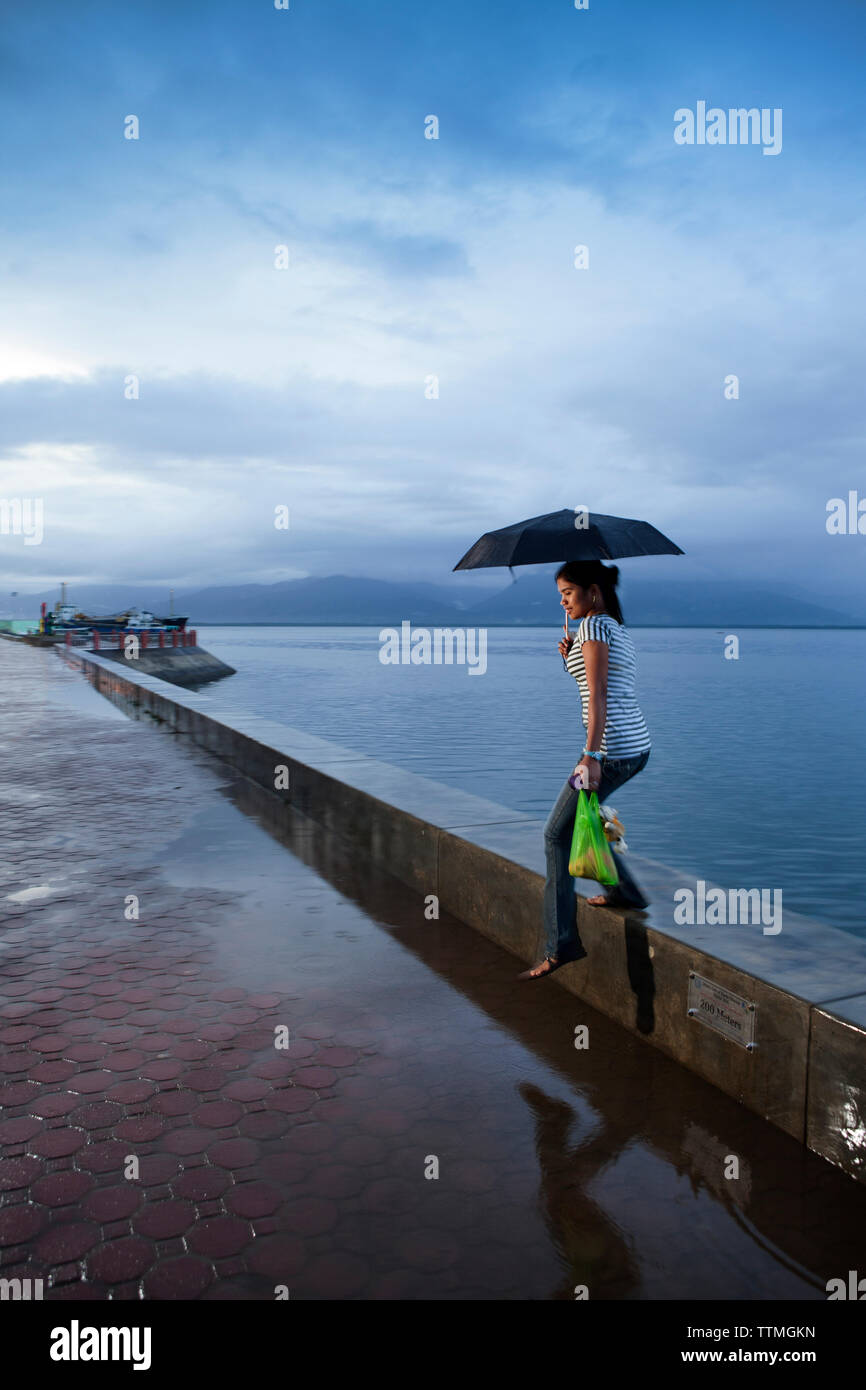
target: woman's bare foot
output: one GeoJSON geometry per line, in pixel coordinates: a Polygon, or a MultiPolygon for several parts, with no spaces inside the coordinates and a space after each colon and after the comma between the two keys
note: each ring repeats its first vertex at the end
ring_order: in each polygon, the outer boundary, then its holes
{"type": "Polygon", "coordinates": [[[541,964],[529,970],[524,972],[518,976],[518,980],[525,980],[542,978],[558,968],[558,962],[556,958],[552,957],[547,957],[541,964]]]}
{"type": "Polygon", "coordinates": [[[606,904],[608,900],[605,895],[601,894],[586,898],[586,902],[591,905],[597,905],[601,906],[606,904]]]}

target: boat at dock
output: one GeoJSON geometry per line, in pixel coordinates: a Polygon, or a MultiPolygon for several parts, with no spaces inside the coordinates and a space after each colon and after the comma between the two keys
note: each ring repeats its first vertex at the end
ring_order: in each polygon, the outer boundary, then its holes
{"type": "Polygon", "coordinates": [[[188,616],[158,616],[147,610],[134,607],[115,614],[92,616],[77,610],[74,605],[60,603],[50,612],[42,616],[42,633],[64,635],[68,632],[96,632],[108,634],[128,632],[154,634],[186,630],[188,616]]]}

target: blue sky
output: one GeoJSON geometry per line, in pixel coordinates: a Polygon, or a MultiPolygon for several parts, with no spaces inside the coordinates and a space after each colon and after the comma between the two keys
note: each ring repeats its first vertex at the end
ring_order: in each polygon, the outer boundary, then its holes
{"type": "Polygon", "coordinates": [[[285,12],[263,3],[181,3],[47,5],[5,15],[0,48],[0,265],[0,496],[44,499],[43,544],[0,534],[0,590],[41,590],[62,578],[78,584],[155,580],[181,589],[336,572],[446,581],[457,559],[481,531],[566,505],[649,518],[687,549],[688,559],[657,563],[684,577],[752,577],[828,598],[861,593],[865,537],[826,535],[826,501],[866,484],[863,462],[863,65],[866,10],[862,3],[694,5],[554,1],[433,4],[294,0],[285,12]],[[673,112],[697,104],[783,109],[783,150],[769,158],[757,146],[677,146],[673,112]],[[289,531],[273,528],[275,506],[290,507],[289,531]],[[589,269],[574,269],[575,245],[589,246],[589,269]],[[739,400],[724,399],[727,374],[740,377],[739,400]],[[140,139],[123,139],[128,114],[140,118],[140,139]],[[140,399],[123,398],[127,375],[140,378],[140,399]],[[423,138],[429,114],[439,117],[439,140],[423,138]],[[274,268],[275,246],[288,246],[288,270],[274,268]],[[435,374],[440,396],[426,399],[425,381],[435,374]]]}

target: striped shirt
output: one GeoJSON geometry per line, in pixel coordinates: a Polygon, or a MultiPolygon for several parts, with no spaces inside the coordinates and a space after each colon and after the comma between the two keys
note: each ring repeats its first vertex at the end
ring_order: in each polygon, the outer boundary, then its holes
{"type": "Polygon", "coordinates": [[[604,733],[599,750],[611,759],[632,757],[649,749],[651,744],[646,724],[635,694],[636,657],[631,637],[627,630],[608,614],[584,616],[575,633],[575,640],[567,657],[566,668],[577,682],[580,691],[583,725],[588,728],[589,692],[581,643],[589,639],[608,643],[607,713],[604,733]]]}

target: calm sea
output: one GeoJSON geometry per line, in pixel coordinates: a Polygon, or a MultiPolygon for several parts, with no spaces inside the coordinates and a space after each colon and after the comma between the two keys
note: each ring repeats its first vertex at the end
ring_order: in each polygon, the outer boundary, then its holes
{"type": "MultiPolygon", "coordinates": [[[[623,818],[632,850],[728,887],[782,888],[784,907],[866,935],[866,871],[863,779],[866,748],[863,695],[866,631],[742,630],[738,660],[725,659],[725,633],[720,630],[635,628],[631,631],[638,652],[638,694],[654,744],[646,770],[610,799],[623,818]]],[[[223,708],[257,712],[532,816],[545,817],[584,746],[578,690],[556,651],[561,631],[554,622],[549,629],[489,628],[486,674],[470,676],[468,666],[383,665],[378,628],[206,627],[200,630],[201,645],[237,668],[237,674],[207,688],[223,708]]]]}

